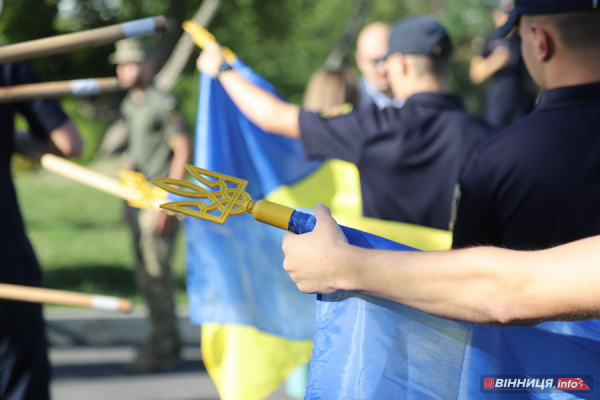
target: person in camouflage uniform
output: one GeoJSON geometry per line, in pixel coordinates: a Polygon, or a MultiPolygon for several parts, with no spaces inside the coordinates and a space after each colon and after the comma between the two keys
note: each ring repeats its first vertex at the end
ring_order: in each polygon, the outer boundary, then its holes
{"type": "MultiPolygon", "coordinates": [[[[190,142],[185,130],[184,120],[176,110],[176,102],[173,97],[160,91],[152,83],[154,67],[146,48],[138,39],[129,39],[117,43],[115,52],[110,57],[110,62],[117,65],[117,76],[121,85],[130,90],[121,104],[121,111],[127,127],[128,140],[127,153],[133,170],[141,172],[149,179],[163,177],[185,179],[185,164],[190,160],[190,142]]],[[[128,368],[135,372],[167,370],[174,367],[179,361],[180,344],[174,300],[174,285],[171,269],[171,265],[176,236],[178,231],[178,221],[163,210],[141,210],[127,206],[127,220],[131,229],[136,262],[136,280],[148,306],[151,331],[148,346],[141,350],[128,368]]]]}

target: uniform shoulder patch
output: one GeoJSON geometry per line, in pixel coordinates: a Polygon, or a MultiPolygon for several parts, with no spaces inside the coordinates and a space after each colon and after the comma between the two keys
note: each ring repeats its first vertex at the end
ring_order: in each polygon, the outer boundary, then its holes
{"type": "Polygon", "coordinates": [[[332,118],[349,114],[353,109],[353,105],[349,103],[343,103],[343,104],[332,107],[321,111],[319,114],[322,118],[332,118]]]}

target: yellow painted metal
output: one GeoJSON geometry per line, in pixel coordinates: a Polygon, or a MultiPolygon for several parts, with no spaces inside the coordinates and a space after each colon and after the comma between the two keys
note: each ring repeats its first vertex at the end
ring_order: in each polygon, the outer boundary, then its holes
{"type": "Polygon", "coordinates": [[[136,208],[147,209],[157,208],[157,203],[166,200],[166,197],[163,191],[151,185],[146,179],[145,175],[139,172],[127,170],[120,170],[118,174],[121,179],[120,186],[124,192],[128,192],[133,194],[127,199],[129,205],[136,208]]]}
{"type": "Polygon", "coordinates": [[[238,215],[250,212],[254,204],[250,196],[245,190],[248,182],[244,180],[193,166],[188,164],[186,169],[203,187],[191,182],[167,178],[158,178],[151,181],[166,191],[180,196],[199,200],[188,200],[178,201],[162,204],[161,208],[217,223],[223,224],[230,215],[238,215]]]}
{"type": "Polygon", "coordinates": [[[284,230],[288,230],[289,222],[291,216],[294,211],[292,208],[275,203],[270,202],[266,200],[259,200],[254,205],[250,212],[256,220],[284,230]]]}
{"type": "MultiPolygon", "coordinates": [[[[216,42],[215,36],[213,35],[204,28],[194,21],[185,21],[182,25],[183,29],[191,36],[195,44],[199,47],[203,49],[207,43],[212,42],[216,42]]],[[[223,51],[227,62],[231,63],[237,59],[237,55],[228,48],[223,46],[223,51]]]]}

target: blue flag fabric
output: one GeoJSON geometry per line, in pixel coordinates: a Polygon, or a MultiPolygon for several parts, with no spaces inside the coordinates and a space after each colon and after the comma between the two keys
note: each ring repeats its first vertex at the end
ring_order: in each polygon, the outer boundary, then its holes
{"type": "MultiPolygon", "coordinates": [[[[248,214],[229,218],[223,226],[192,218],[186,218],[187,257],[188,263],[187,284],[191,321],[197,324],[212,323],[251,325],[262,331],[292,339],[313,339],[315,298],[300,292],[281,266],[283,262],[281,243],[284,232],[272,227],[258,223],[248,214]]],[[[260,199],[281,185],[292,184],[319,168],[321,162],[308,160],[298,141],[266,133],[251,123],[236,107],[219,82],[202,74],[195,148],[195,165],[207,169],[246,180],[252,183],[246,190],[254,199],[260,199]]],[[[246,79],[273,93],[274,88],[237,59],[232,66],[246,79]]]]}
{"type": "MultiPolygon", "coordinates": [[[[331,295],[318,295],[317,317],[306,399],[376,399],[380,400],[417,399],[513,399],[600,399],[600,321],[548,322],[532,327],[493,327],[465,323],[433,316],[399,304],[350,292],[344,292],[331,295]],[[509,392],[484,390],[484,377],[502,378],[504,376],[521,378],[550,377],[589,377],[592,391],[523,390],[509,392]]],[[[363,247],[391,250],[414,250],[382,238],[343,228],[349,243],[363,247]]]]}

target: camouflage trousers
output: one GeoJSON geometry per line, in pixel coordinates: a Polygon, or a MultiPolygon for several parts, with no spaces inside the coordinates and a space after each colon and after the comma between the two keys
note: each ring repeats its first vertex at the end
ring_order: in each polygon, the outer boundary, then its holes
{"type": "Polygon", "coordinates": [[[154,212],[147,210],[141,210],[127,206],[127,220],[131,230],[135,255],[137,284],[148,306],[151,331],[149,342],[149,350],[166,355],[178,354],[180,349],[180,341],[175,310],[174,293],[174,282],[171,267],[175,245],[175,241],[179,228],[179,221],[174,220],[170,230],[161,234],[154,233],[154,212]]]}

